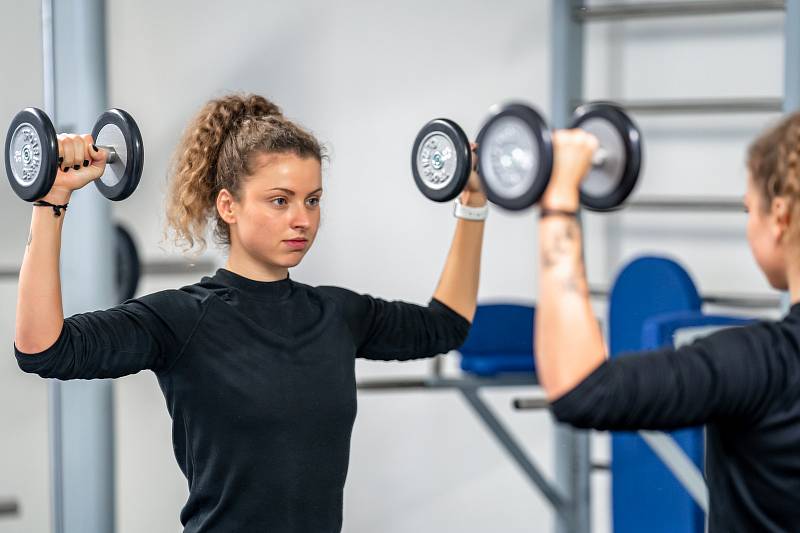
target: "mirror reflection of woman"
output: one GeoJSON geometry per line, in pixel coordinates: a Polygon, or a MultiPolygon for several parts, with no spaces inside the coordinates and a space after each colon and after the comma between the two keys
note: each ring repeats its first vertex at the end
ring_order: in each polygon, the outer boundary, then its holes
{"type": "Polygon", "coordinates": [[[590,304],[582,255],[582,235],[574,214],[578,207],[580,182],[589,170],[598,139],[580,130],[561,130],[554,135],[555,161],[551,182],[541,203],[546,215],[539,225],[541,273],[536,330],[536,359],[538,376],[551,402],[555,418],[579,427],[607,430],[669,429],[706,425],[706,455],[705,472],[710,496],[709,531],[796,531],[800,522],[800,272],[800,113],[791,115],[753,141],[748,154],[749,175],[744,203],[748,212],[747,239],[756,262],[773,288],[789,291],[792,307],[783,319],[720,331],[679,349],[666,349],[607,360],[602,334],[590,304]]]}

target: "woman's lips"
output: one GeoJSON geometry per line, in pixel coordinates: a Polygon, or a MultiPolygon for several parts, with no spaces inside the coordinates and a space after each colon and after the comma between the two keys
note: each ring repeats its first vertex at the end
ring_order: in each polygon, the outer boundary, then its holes
{"type": "Polygon", "coordinates": [[[306,239],[294,239],[292,240],[288,240],[282,241],[291,249],[295,250],[299,250],[305,248],[308,242],[306,239]]]}

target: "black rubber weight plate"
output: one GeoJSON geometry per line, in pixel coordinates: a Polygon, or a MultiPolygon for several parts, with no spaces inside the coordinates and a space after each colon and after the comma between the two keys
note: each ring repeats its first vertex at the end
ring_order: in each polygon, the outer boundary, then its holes
{"type": "Polygon", "coordinates": [[[509,210],[519,210],[527,208],[539,201],[549,182],[553,163],[553,151],[551,135],[546,123],[538,111],[528,105],[517,103],[513,103],[493,108],[489,118],[481,129],[477,139],[478,147],[478,168],[483,187],[489,200],[493,203],[509,210]]]}
{"type": "Polygon", "coordinates": [[[92,131],[92,136],[97,145],[109,145],[114,147],[118,153],[118,161],[107,166],[103,176],[94,182],[100,192],[107,198],[114,201],[124,200],[135,191],[141,178],[144,162],[144,148],[139,128],[133,118],[126,112],[120,109],[112,109],[102,114],[96,123],[92,131]]]}
{"type": "Polygon", "coordinates": [[[605,153],[606,163],[599,167],[594,167],[585,181],[581,191],[581,202],[588,210],[605,211],[619,209],[635,188],[640,173],[643,155],[643,149],[640,131],[634,122],[618,105],[607,102],[594,102],[578,107],[573,117],[572,128],[584,127],[598,136],[600,147],[605,153]]]}
{"type": "Polygon", "coordinates": [[[471,172],[471,152],[469,140],[461,127],[450,119],[439,118],[430,121],[419,131],[412,148],[411,161],[412,171],[416,185],[427,198],[439,202],[449,201],[458,196],[466,186],[471,172]]]}
{"type": "Polygon", "coordinates": [[[120,225],[116,223],[115,228],[116,250],[116,266],[117,300],[119,304],[134,297],[139,281],[141,273],[141,267],[137,248],[130,232],[120,225]]]}
{"type": "Polygon", "coordinates": [[[35,108],[26,108],[16,115],[9,126],[5,143],[5,164],[8,180],[15,193],[24,200],[33,201],[45,196],[50,190],[56,177],[58,164],[58,145],[56,133],[51,121],[42,110],[35,108]]]}

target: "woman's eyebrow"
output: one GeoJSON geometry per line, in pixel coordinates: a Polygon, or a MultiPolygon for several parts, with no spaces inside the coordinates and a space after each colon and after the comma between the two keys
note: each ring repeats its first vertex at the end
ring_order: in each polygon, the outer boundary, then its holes
{"type": "MultiPolygon", "coordinates": [[[[266,192],[277,191],[283,192],[290,196],[294,196],[296,193],[293,191],[289,189],[281,188],[272,188],[274,189],[270,189],[266,192]]],[[[317,189],[308,194],[311,195],[322,192],[323,189],[321,187],[317,189]]]]}

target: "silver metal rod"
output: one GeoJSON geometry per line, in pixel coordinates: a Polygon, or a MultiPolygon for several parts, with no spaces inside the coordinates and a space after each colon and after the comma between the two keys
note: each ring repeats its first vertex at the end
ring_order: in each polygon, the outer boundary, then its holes
{"type": "Polygon", "coordinates": [[[744,203],[742,199],[719,198],[708,197],[704,198],[689,198],[669,197],[644,197],[635,199],[624,204],[623,209],[617,212],[622,213],[628,210],[655,211],[682,211],[725,212],[745,213],[744,203]]]}
{"type": "Polygon", "coordinates": [[[512,405],[514,409],[521,410],[534,410],[549,409],[550,403],[544,398],[517,398],[512,401],[512,405]]]}
{"type": "MultiPolygon", "coordinates": [[[[700,295],[703,303],[725,307],[748,309],[775,309],[779,308],[781,300],[779,295],[765,294],[758,295],[736,294],[706,293],[700,295]]],[[[590,296],[598,298],[608,298],[609,294],[609,289],[595,286],[589,289],[590,296]]]]}
{"type": "Polygon", "coordinates": [[[785,10],[785,2],[781,0],[699,0],[697,1],[638,3],[632,4],[616,4],[579,7],[573,11],[575,18],[582,22],[634,18],[669,17],[709,15],[736,14],[769,11],[785,10]]]}
{"type": "Polygon", "coordinates": [[[0,500],[0,516],[19,515],[19,503],[15,500],[0,500]]]}
{"type": "Polygon", "coordinates": [[[401,378],[399,379],[366,380],[358,383],[356,388],[359,390],[388,390],[409,389],[428,388],[428,379],[423,379],[401,378]]]}
{"type": "Polygon", "coordinates": [[[630,113],[645,114],[698,114],[705,113],[709,114],[716,113],[779,113],[783,111],[784,102],[782,97],[740,97],[736,98],[703,98],[647,100],[612,100],[617,104],[621,106],[630,113]]]}
{"type": "Polygon", "coordinates": [[[659,431],[638,431],[639,435],[672,473],[687,491],[706,515],[709,509],[709,499],[708,490],[702,473],[697,466],[671,436],[659,431]]]}
{"type": "Polygon", "coordinates": [[[483,387],[514,387],[538,384],[536,377],[532,374],[506,374],[490,378],[476,378],[470,377],[450,378],[424,377],[364,379],[357,383],[357,389],[367,391],[384,390],[433,389],[475,389],[483,387]]]}
{"type": "Polygon", "coordinates": [[[116,162],[118,160],[118,156],[115,148],[111,146],[107,146],[97,145],[97,148],[104,150],[108,152],[108,154],[106,162],[109,164],[116,162]]]}
{"type": "Polygon", "coordinates": [[[491,409],[480,397],[477,390],[471,389],[461,389],[462,395],[472,408],[503,446],[517,465],[525,472],[528,477],[550,504],[559,516],[569,512],[567,497],[555,486],[548,481],[501,422],[491,409]]]}
{"type": "Polygon", "coordinates": [[[149,261],[142,264],[142,274],[145,276],[160,276],[175,275],[195,273],[210,273],[214,271],[216,267],[215,263],[210,260],[201,260],[191,263],[165,260],[163,261],[149,261]]]}
{"type": "MultiPolygon", "coordinates": [[[[212,273],[215,267],[213,262],[209,260],[204,260],[192,263],[187,263],[175,261],[153,261],[142,264],[142,275],[147,276],[158,276],[177,275],[195,273],[212,273]]],[[[19,273],[19,268],[0,268],[0,280],[9,279],[17,280],[19,273]]]]}

